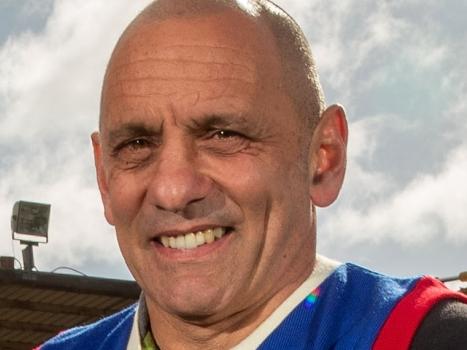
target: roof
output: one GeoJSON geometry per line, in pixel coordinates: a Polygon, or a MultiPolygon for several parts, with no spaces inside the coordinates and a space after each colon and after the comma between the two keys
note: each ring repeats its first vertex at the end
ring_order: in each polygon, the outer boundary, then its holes
{"type": "Polygon", "coordinates": [[[139,298],[140,290],[135,282],[129,281],[53,273],[17,270],[0,270],[0,349],[4,350],[17,349],[30,349],[63,330],[78,325],[89,323],[121,309],[135,302],[139,298]]]}

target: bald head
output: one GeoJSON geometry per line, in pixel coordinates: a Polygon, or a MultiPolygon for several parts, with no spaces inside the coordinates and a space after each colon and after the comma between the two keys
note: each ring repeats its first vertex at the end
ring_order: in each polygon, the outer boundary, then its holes
{"type": "Polygon", "coordinates": [[[309,123],[310,127],[314,127],[324,109],[324,98],[319,81],[317,72],[309,46],[303,33],[294,20],[284,11],[270,1],[264,0],[156,0],[146,7],[130,24],[122,35],[111,57],[104,81],[104,90],[113,60],[120,47],[145,25],[157,23],[172,19],[183,18],[196,18],[229,11],[242,16],[252,23],[260,30],[266,30],[271,36],[277,48],[278,58],[280,62],[281,76],[281,82],[292,101],[298,115],[309,123]]]}

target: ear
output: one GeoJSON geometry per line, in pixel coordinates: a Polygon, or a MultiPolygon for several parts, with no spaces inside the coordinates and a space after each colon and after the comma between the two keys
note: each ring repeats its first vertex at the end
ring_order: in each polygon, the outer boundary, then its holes
{"type": "Polygon", "coordinates": [[[322,207],[327,206],[334,202],[338,195],[343,182],[346,166],[346,158],[347,140],[348,132],[345,112],[342,106],[338,105],[332,105],[326,109],[322,115],[318,124],[315,129],[311,145],[311,177],[310,194],[313,204],[322,207]]]}
{"type": "Polygon", "coordinates": [[[107,178],[103,161],[103,154],[100,136],[98,132],[94,132],[91,136],[92,143],[93,149],[96,172],[98,185],[103,203],[104,207],[104,212],[107,222],[112,225],[114,224],[113,216],[110,203],[109,193],[108,189],[107,178]]]}

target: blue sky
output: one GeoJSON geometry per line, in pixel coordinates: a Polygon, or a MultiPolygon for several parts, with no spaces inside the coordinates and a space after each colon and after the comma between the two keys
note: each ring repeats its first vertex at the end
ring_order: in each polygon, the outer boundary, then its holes
{"type": "MultiPolygon", "coordinates": [[[[383,1],[356,0],[304,1],[289,0],[277,2],[296,18],[311,42],[328,103],[341,102],[346,108],[350,125],[350,136],[347,177],[341,197],[332,207],[318,210],[318,251],[339,260],[356,262],[386,273],[405,276],[415,274],[451,275],[467,269],[467,102],[467,24],[464,17],[467,7],[466,1],[401,0],[383,1]]],[[[35,249],[36,264],[40,270],[49,271],[60,265],[72,266],[90,275],[124,278],[130,277],[120,255],[112,228],[106,224],[95,181],[89,134],[97,127],[99,92],[105,65],[111,50],[123,28],[148,1],[113,0],[111,6],[104,0],[75,1],[67,0],[0,0],[0,228],[0,254],[21,256],[19,243],[12,242],[8,232],[12,205],[19,199],[52,203],[48,244],[35,249]]]]}

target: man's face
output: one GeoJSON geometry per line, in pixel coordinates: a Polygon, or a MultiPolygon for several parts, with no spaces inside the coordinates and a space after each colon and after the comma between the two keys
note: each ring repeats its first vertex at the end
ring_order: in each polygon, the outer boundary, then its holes
{"type": "Polygon", "coordinates": [[[314,257],[314,236],[310,214],[309,130],[295,112],[290,99],[282,87],[279,62],[275,46],[267,31],[238,15],[226,13],[198,18],[173,19],[157,24],[142,25],[128,34],[112,60],[103,93],[100,145],[95,142],[98,172],[108,221],[115,226],[120,247],[131,272],[146,294],[149,306],[183,317],[216,319],[257,307],[281,291],[292,289],[310,273],[314,257]]]}

